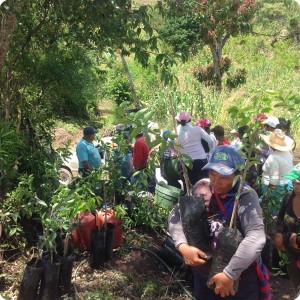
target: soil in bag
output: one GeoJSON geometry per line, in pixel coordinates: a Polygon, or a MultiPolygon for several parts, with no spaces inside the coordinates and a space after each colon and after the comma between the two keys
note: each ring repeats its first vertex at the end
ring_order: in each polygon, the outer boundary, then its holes
{"type": "Polygon", "coordinates": [[[92,231],[91,232],[91,247],[90,262],[90,267],[94,269],[99,269],[104,266],[105,256],[105,234],[104,228],[100,229],[96,229],[92,231]]]}
{"type": "Polygon", "coordinates": [[[181,269],[185,271],[189,268],[188,267],[185,263],[183,259],[182,255],[179,251],[175,246],[174,242],[171,237],[167,237],[158,253],[157,253],[159,257],[163,259],[163,261],[167,263],[167,265],[173,268],[181,269]]]}
{"type": "Polygon", "coordinates": [[[54,300],[58,298],[59,276],[61,263],[59,259],[57,257],[52,263],[50,259],[43,260],[44,270],[42,278],[40,291],[39,298],[39,299],[44,300],[54,300]]]}
{"type": "MultiPolygon", "coordinates": [[[[239,245],[243,239],[243,237],[239,230],[231,228],[222,227],[218,234],[218,239],[216,251],[214,253],[212,261],[212,264],[207,282],[209,282],[212,277],[217,274],[223,272],[223,270],[228,264],[232,257],[235,253],[239,245]]],[[[234,289],[236,293],[238,290],[238,279],[234,284],[234,289]]],[[[216,285],[207,285],[214,290],[215,286],[216,285]]]]}
{"type": "Polygon", "coordinates": [[[192,196],[185,195],[180,197],[179,198],[180,213],[182,222],[183,230],[189,245],[196,247],[207,254],[208,257],[210,257],[209,253],[211,252],[209,244],[210,244],[209,226],[207,220],[207,214],[205,209],[204,198],[201,196],[192,195],[192,196]]]}
{"type": "Polygon", "coordinates": [[[61,258],[61,265],[59,277],[59,285],[60,295],[65,295],[69,293],[70,292],[72,275],[73,266],[75,259],[76,256],[74,254],[70,254],[70,255],[61,258]]]}
{"type": "Polygon", "coordinates": [[[109,260],[113,258],[113,251],[114,239],[114,235],[115,225],[112,223],[107,223],[106,227],[104,230],[106,231],[105,238],[105,260],[109,260]]]}
{"type": "Polygon", "coordinates": [[[33,300],[37,299],[38,288],[40,283],[43,271],[43,268],[42,261],[36,258],[34,258],[29,262],[27,263],[23,276],[23,277],[19,290],[18,300],[33,300]]]}

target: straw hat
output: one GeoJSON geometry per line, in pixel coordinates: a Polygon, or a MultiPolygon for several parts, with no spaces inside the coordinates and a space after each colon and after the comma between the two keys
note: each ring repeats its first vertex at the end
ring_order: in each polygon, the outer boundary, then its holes
{"type": "Polygon", "coordinates": [[[289,137],[285,135],[285,133],[280,129],[276,129],[268,135],[260,135],[263,140],[271,147],[279,151],[289,151],[293,149],[295,145],[295,141],[289,137]]]}

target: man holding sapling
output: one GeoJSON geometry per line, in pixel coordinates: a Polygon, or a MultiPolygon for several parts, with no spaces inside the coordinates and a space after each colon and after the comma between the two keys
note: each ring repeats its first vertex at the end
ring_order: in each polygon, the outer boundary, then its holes
{"type": "MultiPolygon", "coordinates": [[[[183,256],[186,263],[192,267],[194,278],[194,297],[198,300],[213,300],[220,299],[249,300],[270,299],[270,292],[266,289],[265,298],[261,298],[259,274],[260,279],[264,278],[264,267],[261,263],[260,254],[266,241],[262,212],[256,192],[240,178],[235,182],[235,177],[241,174],[239,167],[246,163],[234,146],[224,145],[215,148],[208,164],[203,169],[209,170],[209,179],[202,179],[194,185],[193,194],[202,196],[207,212],[207,219],[210,235],[207,241],[213,254],[212,263],[207,254],[200,249],[189,245],[182,224],[179,206],[175,207],[169,215],[169,230],[176,246],[183,256]],[[226,230],[236,233],[236,236],[232,236],[221,243],[221,237],[226,230]],[[236,248],[232,249],[232,244],[238,240],[236,248]],[[217,264],[221,268],[219,271],[213,266],[217,264]],[[236,228],[231,228],[232,224],[236,224],[236,228]],[[234,215],[236,222],[232,222],[234,215]],[[227,258],[225,263],[223,257],[227,258]]],[[[268,283],[266,279],[267,288],[268,283]]]]}

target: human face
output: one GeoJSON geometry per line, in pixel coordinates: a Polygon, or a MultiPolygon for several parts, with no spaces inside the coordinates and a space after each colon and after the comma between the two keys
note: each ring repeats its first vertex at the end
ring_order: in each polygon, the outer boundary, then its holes
{"type": "Polygon", "coordinates": [[[225,194],[229,192],[232,188],[233,182],[236,175],[234,174],[229,175],[225,176],[213,170],[210,170],[209,173],[210,182],[213,188],[217,194],[225,194]]]}
{"type": "Polygon", "coordinates": [[[300,196],[300,182],[297,182],[293,181],[293,189],[296,195],[300,196]]]}

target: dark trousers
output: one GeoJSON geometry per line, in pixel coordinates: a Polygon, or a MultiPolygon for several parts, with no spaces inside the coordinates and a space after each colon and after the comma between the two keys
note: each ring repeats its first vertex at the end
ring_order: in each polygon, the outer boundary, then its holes
{"type": "Polygon", "coordinates": [[[223,298],[220,296],[215,294],[213,290],[209,289],[207,286],[207,278],[200,274],[198,268],[192,267],[193,274],[194,280],[194,296],[196,300],[255,300],[259,300],[259,293],[260,295],[259,286],[259,281],[255,269],[251,266],[246,270],[242,273],[241,278],[239,281],[239,285],[238,292],[234,296],[230,296],[223,298]]]}

